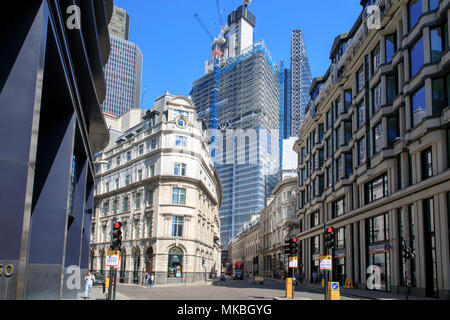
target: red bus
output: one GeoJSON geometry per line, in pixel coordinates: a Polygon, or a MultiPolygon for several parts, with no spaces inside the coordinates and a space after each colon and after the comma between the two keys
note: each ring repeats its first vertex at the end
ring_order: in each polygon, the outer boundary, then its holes
{"type": "Polygon", "coordinates": [[[234,266],[234,272],[233,279],[238,279],[243,280],[244,278],[244,263],[241,261],[235,261],[234,266]]]}
{"type": "Polygon", "coordinates": [[[233,270],[232,265],[231,263],[226,263],[225,266],[225,274],[228,275],[232,275],[233,272],[231,271],[233,270]]]}

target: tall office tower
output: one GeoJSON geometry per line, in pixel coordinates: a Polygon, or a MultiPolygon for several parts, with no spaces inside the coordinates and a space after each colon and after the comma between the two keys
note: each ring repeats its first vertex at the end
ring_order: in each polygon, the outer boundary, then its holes
{"type": "MultiPolygon", "coordinates": [[[[241,7],[228,16],[228,25],[221,31],[228,30],[225,34],[226,40],[220,49],[223,53],[219,69],[218,133],[216,137],[216,164],[223,187],[223,202],[220,210],[221,228],[221,242],[226,250],[228,243],[245,222],[265,207],[266,201],[279,179],[279,154],[280,86],[277,67],[273,62],[270,54],[262,40],[253,44],[253,30],[255,18],[246,8],[241,7]],[[243,46],[249,44],[248,48],[243,46]]],[[[204,119],[209,128],[212,122],[213,73],[206,62],[206,74],[194,82],[190,93],[200,119],[204,119]]]]}
{"type": "Polygon", "coordinates": [[[304,115],[306,106],[308,103],[310,98],[309,91],[311,86],[312,80],[311,72],[304,42],[303,35],[301,30],[292,30],[291,49],[291,79],[292,90],[291,94],[292,112],[292,129],[291,136],[298,136],[299,132],[299,128],[304,115]]]}
{"type": "Polygon", "coordinates": [[[281,95],[280,103],[281,113],[281,125],[280,129],[282,130],[281,139],[289,139],[292,135],[292,117],[291,94],[292,89],[291,82],[291,69],[285,68],[284,61],[281,61],[280,64],[280,74],[279,72],[281,95]]]}
{"type": "Polygon", "coordinates": [[[125,40],[129,40],[129,16],[127,12],[123,9],[114,6],[113,13],[111,20],[108,27],[110,35],[112,35],[116,36],[125,40]]]}
{"type": "Polygon", "coordinates": [[[123,10],[116,7],[114,9],[116,19],[108,26],[110,33],[111,52],[109,60],[104,69],[104,73],[107,85],[107,94],[102,106],[103,111],[113,114],[118,117],[133,108],[140,108],[140,101],[143,57],[139,48],[135,43],[128,41],[128,14],[121,20],[120,16],[123,10]]]}

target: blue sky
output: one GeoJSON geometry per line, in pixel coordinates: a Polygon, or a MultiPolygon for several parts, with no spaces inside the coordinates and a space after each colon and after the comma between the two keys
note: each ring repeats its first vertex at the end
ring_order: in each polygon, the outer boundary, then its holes
{"type": "MultiPolygon", "coordinates": [[[[194,16],[197,12],[204,23],[215,36],[220,32],[219,16],[216,7],[216,0],[114,0],[114,5],[127,10],[130,16],[130,41],[135,42],[141,49],[144,59],[143,63],[142,88],[147,87],[143,104],[143,108],[151,107],[156,98],[163,95],[166,90],[173,94],[188,95],[193,81],[204,74],[204,61],[210,57],[211,49],[211,41],[194,16]]],[[[348,32],[353,25],[361,11],[360,0],[253,0],[249,8],[256,17],[255,40],[264,39],[276,64],[283,59],[289,66],[291,30],[302,28],[313,77],[322,76],[330,65],[329,54],[333,40],[338,34],[348,32]]],[[[242,0],[220,0],[224,22],[228,14],[242,4],[242,0]]]]}

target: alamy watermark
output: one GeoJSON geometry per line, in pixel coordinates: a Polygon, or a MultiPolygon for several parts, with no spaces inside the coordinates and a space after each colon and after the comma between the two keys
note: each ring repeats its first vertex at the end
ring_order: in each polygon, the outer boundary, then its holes
{"type": "Polygon", "coordinates": [[[77,29],[77,30],[81,29],[81,10],[79,6],[75,5],[70,5],[72,6],[68,6],[66,12],[69,16],[66,22],[66,25],[69,30],[72,30],[77,29]]]}
{"type": "Polygon", "coordinates": [[[379,6],[377,5],[370,5],[365,8],[365,17],[367,17],[366,25],[369,30],[377,29],[377,30],[381,29],[381,10],[379,6]]]}
{"type": "Polygon", "coordinates": [[[366,272],[369,276],[366,281],[366,285],[369,290],[377,290],[381,289],[381,269],[379,266],[375,265],[371,265],[367,268],[366,272]]]}

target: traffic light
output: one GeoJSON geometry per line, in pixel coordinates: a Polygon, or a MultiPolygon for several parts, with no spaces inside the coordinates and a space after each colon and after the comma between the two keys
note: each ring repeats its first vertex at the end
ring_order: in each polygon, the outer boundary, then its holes
{"type": "Polygon", "coordinates": [[[291,247],[291,254],[293,255],[297,255],[298,253],[299,239],[297,237],[293,237],[295,238],[292,238],[291,247]]]}
{"type": "Polygon", "coordinates": [[[325,248],[332,249],[334,249],[335,243],[334,244],[335,239],[335,235],[334,231],[335,231],[334,227],[327,227],[325,231],[325,237],[324,242],[325,248]]]}
{"type": "Polygon", "coordinates": [[[122,233],[121,228],[123,224],[123,223],[119,221],[114,224],[113,228],[111,244],[111,250],[119,250],[121,249],[122,241],[122,233]]]}
{"type": "Polygon", "coordinates": [[[404,259],[414,260],[415,258],[415,251],[410,248],[406,246],[406,242],[404,239],[402,242],[402,254],[404,259]]]}
{"type": "Polygon", "coordinates": [[[284,247],[285,251],[285,254],[291,254],[291,247],[292,239],[290,238],[285,238],[285,243],[284,247]]]}

